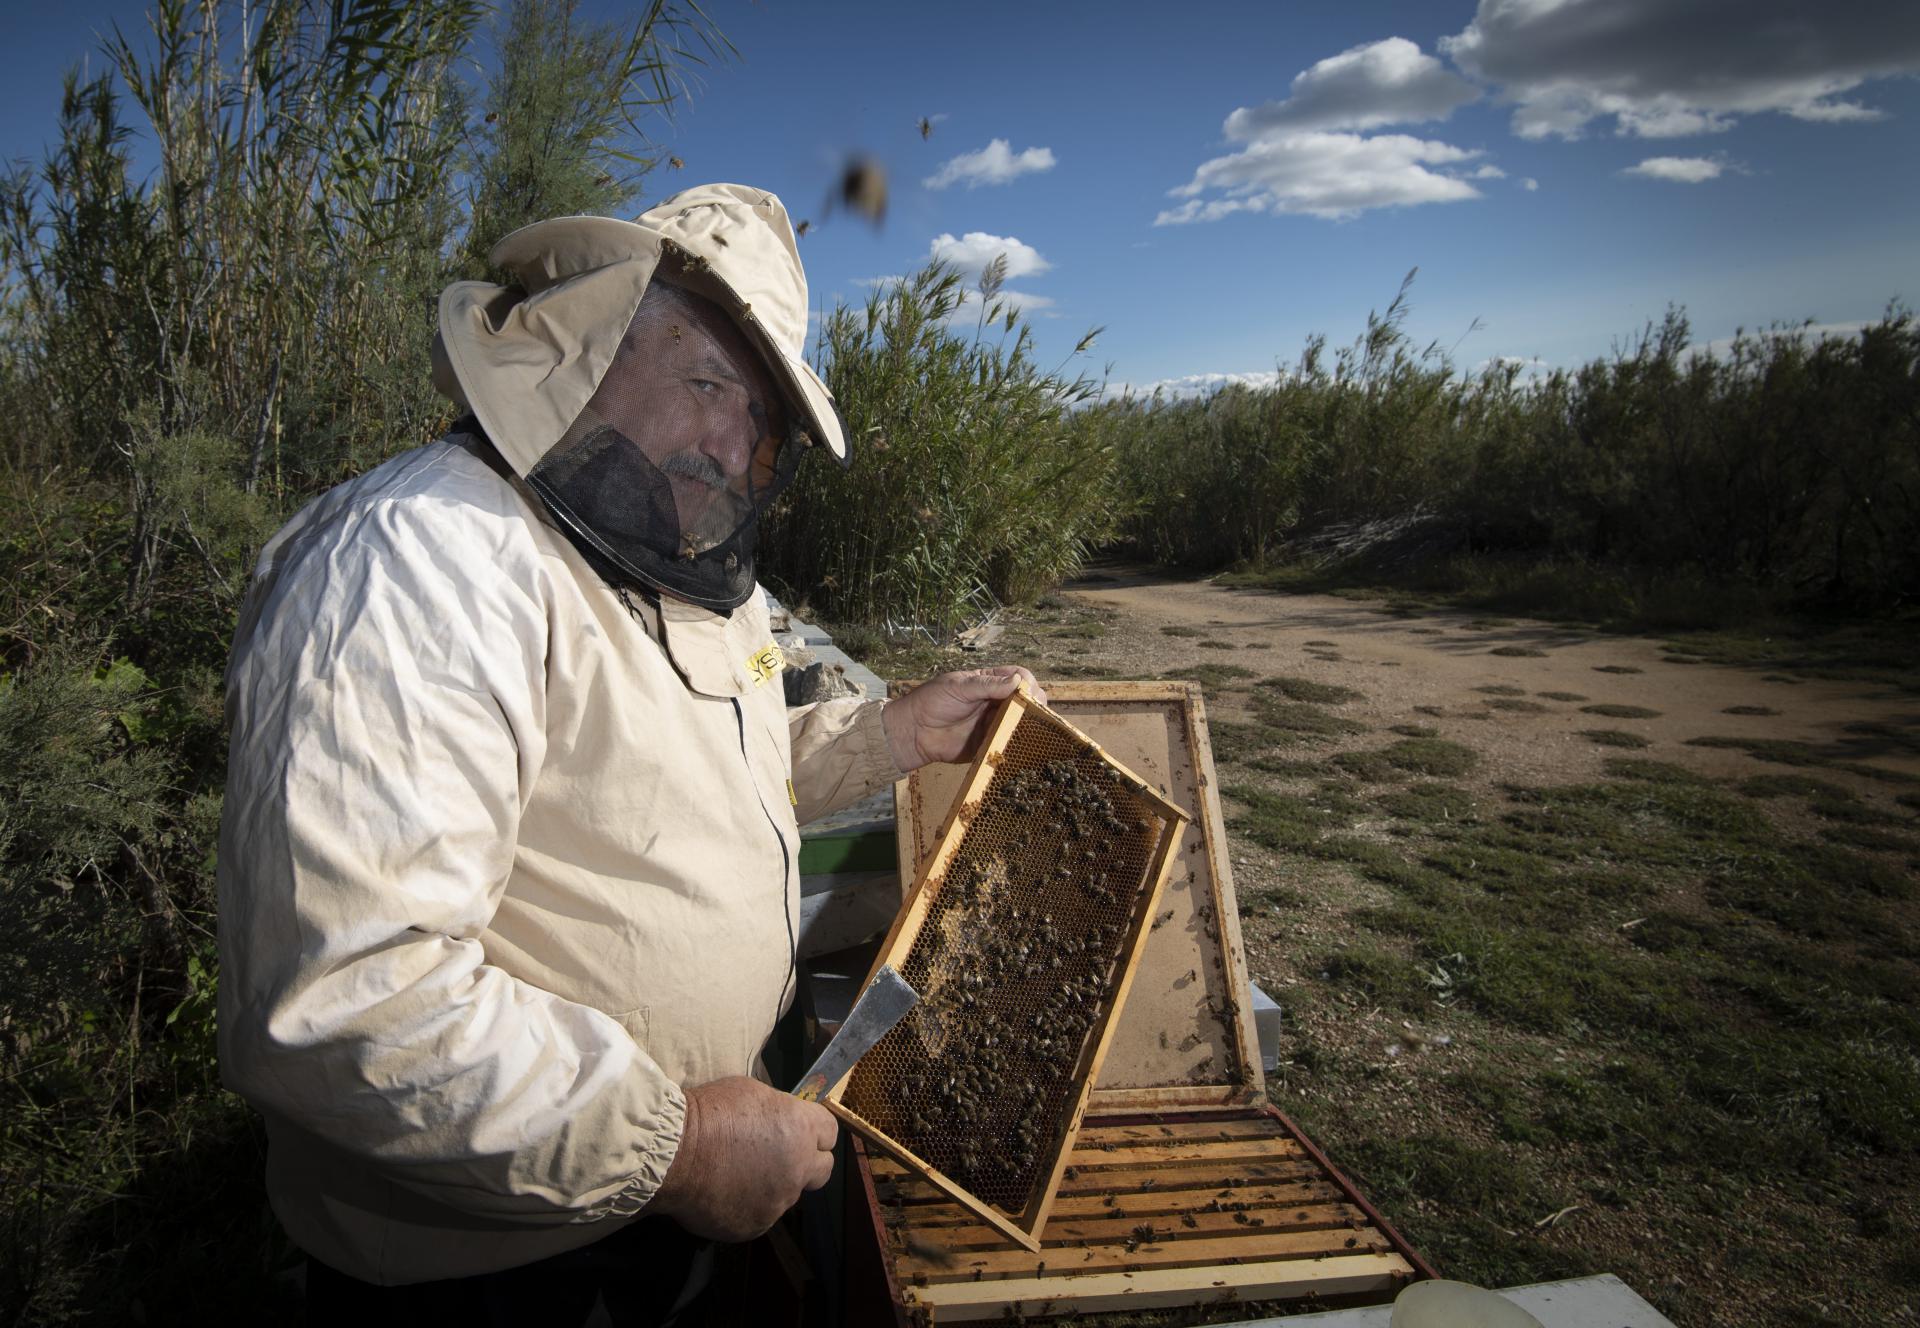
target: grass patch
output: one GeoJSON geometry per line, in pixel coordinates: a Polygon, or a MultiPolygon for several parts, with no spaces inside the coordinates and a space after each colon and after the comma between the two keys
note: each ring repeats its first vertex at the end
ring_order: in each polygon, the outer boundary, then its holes
{"type": "Polygon", "coordinates": [[[1094,640],[1102,638],[1107,635],[1108,629],[1104,623],[1095,620],[1065,625],[1051,629],[1049,634],[1057,638],[1094,640]]]}
{"type": "Polygon", "coordinates": [[[1599,745],[1630,749],[1642,749],[1652,745],[1651,741],[1641,735],[1626,731],[1609,729],[1580,730],[1580,735],[1599,745]]]}
{"type": "Polygon", "coordinates": [[[1593,671],[1611,674],[1638,674],[1644,671],[1640,668],[1634,666],[1614,665],[1593,666],[1593,671]]]}
{"type": "Polygon", "coordinates": [[[1721,713],[1732,715],[1759,716],[1778,716],[1781,712],[1773,708],[1763,705],[1744,704],[1731,706],[1724,708],[1721,713]]]}
{"type": "Polygon", "coordinates": [[[1456,786],[1432,782],[1423,782],[1379,796],[1375,804],[1397,819],[1425,826],[1461,824],[1475,819],[1476,803],[1472,795],[1456,786]]]}
{"type": "Polygon", "coordinates": [[[1361,722],[1334,714],[1318,706],[1305,703],[1283,701],[1256,689],[1254,696],[1255,710],[1260,723],[1276,734],[1275,742],[1307,742],[1366,732],[1367,726],[1361,722]]]}
{"type": "Polygon", "coordinates": [[[1227,689],[1228,684],[1257,676],[1252,670],[1229,664],[1207,663],[1171,670],[1161,675],[1165,679],[1199,682],[1206,689],[1227,689]]]}
{"type": "Polygon", "coordinates": [[[1232,650],[1238,648],[1232,643],[1215,639],[1207,639],[1197,642],[1199,648],[1219,650],[1232,650]]]}
{"type": "Polygon", "coordinates": [[[1064,662],[1049,666],[1048,670],[1052,675],[1065,678],[1111,678],[1119,676],[1119,671],[1112,667],[1095,664],[1075,662],[1064,662]]]}
{"type": "Polygon", "coordinates": [[[1652,783],[1701,787],[1711,787],[1714,781],[1675,764],[1644,759],[1612,757],[1602,763],[1607,774],[1616,778],[1652,783]]]}
{"type": "Polygon", "coordinates": [[[1819,832],[1822,838],[1833,843],[1875,852],[1902,853],[1920,853],[1920,841],[1910,836],[1893,833],[1870,825],[1844,824],[1824,827],[1819,832]]]}
{"type": "Polygon", "coordinates": [[[1782,796],[1840,799],[1851,798],[1852,794],[1847,790],[1830,782],[1809,776],[1794,774],[1768,774],[1748,777],[1736,786],[1739,792],[1753,798],[1764,799],[1782,796]]]}
{"type": "Polygon", "coordinates": [[[1646,707],[1612,703],[1588,704],[1580,708],[1582,712],[1611,718],[1632,719],[1648,719],[1660,717],[1662,712],[1646,707]]]}
{"type": "Polygon", "coordinates": [[[1331,764],[1341,771],[1366,783],[1381,783],[1393,781],[1403,777],[1405,772],[1393,763],[1383,750],[1341,752],[1331,759],[1331,764]]]}
{"type": "Polygon", "coordinates": [[[1440,777],[1452,777],[1467,773],[1476,767],[1480,760],[1478,753],[1469,747],[1440,738],[1407,738],[1390,745],[1378,754],[1394,768],[1411,773],[1440,777]]]}
{"type": "Polygon", "coordinates": [[[1282,675],[1268,678],[1259,684],[1262,688],[1270,688],[1292,701],[1320,705],[1337,705],[1364,698],[1363,693],[1343,686],[1318,682],[1310,679],[1282,675]]]}
{"type": "Polygon", "coordinates": [[[1489,708],[1518,713],[1547,713],[1548,708],[1536,702],[1524,699],[1503,697],[1489,700],[1485,703],[1489,708]]]}
{"type": "Polygon", "coordinates": [[[1575,703],[1585,701],[1589,698],[1582,694],[1563,691],[1543,691],[1535,694],[1545,699],[1568,703],[1575,703]]]}
{"type": "Polygon", "coordinates": [[[1874,739],[1884,744],[1906,752],[1920,754],[1920,736],[1910,727],[1902,727],[1886,723],[1870,721],[1856,721],[1843,725],[1843,731],[1861,737],[1874,739]]]}
{"type": "Polygon", "coordinates": [[[1377,947],[1351,946],[1324,955],[1319,962],[1319,970],[1325,980],[1366,997],[1369,1001],[1389,1005],[1411,1013],[1422,1011],[1431,1005],[1432,991],[1423,972],[1410,960],[1377,947]]]}
{"type": "Polygon", "coordinates": [[[1476,686],[1473,690],[1479,693],[1496,696],[1511,697],[1520,697],[1526,695],[1526,689],[1515,686],[1498,684],[1476,686]]]}
{"type": "Polygon", "coordinates": [[[1158,629],[1163,635],[1182,638],[1195,638],[1203,636],[1203,632],[1199,629],[1183,625],[1164,625],[1158,629]]]}
{"type": "Polygon", "coordinates": [[[1547,651],[1532,647],[1512,645],[1507,645],[1492,649],[1488,653],[1495,656],[1518,658],[1544,658],[1548,655],[1547,651]]]}
{"type": "Polygon", "coordinates": [[[1405,737],[1416,738],[1432,738],[1439,736],[1439,730],[1431,726],[1412,724],[1398,724],[1389,727],[1389,732],[1405,737]]]}

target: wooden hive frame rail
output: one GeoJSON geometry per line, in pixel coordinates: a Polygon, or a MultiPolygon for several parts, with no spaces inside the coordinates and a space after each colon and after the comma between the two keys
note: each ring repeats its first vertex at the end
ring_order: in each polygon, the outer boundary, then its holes
{"type": "MultiPolygon", "coordinates": [[[[1010,780],[1023,772],[1009,754],[1017,739],[1023,751],[1034,749],[1038,732],[1057,750],[1072,751],[1075,762],[1096,762],[1141,812],[1131,833],[1140,843],[1140,876],[1114,884],[1132,892],[1109,897],[1127,904],[1123,924],[1113,923],[1109,935],[1117,931],[1114,966],[1100,975],[1098,960],[1091,971],[1105,978],[1096,1014],[1072,1052],[1062,1110],[1043,1123],[1046,1132],[1033,1182],[1018,1210],[991,1202],[877,1121],[850,1089],[858,1075],[882,1072],[861,1069],[832,1087],[823,1101],[852,1127],[1000,1235],[1034,1252],[1067,1166],[1067,1159],[1134,975],[1153,912],[1187,822],[1186,812],[1107,754],[1094,741],[1021,691],[1006,701],[946,818],[937,849],[919,871],[914,889],[877,954],[872,971],[889,962],[911,977],[909,962],[937,905],[963,906],[964,894],[943,902],[943,895],[975,821],[988,815],[1010,780]]],[[[1089,849],[1086,869],[1060,868],[1062,875],[1042,885],[1068,905],[1090,887],[1082,880],[1102,867],[1089,849]]],[[[987,1150],[1003,1146],[1004,1140],[979,1141],[987,1150]]],[[[1018,852],[1031,853],[1031,841],[1022,841],[1018,852]]]]}
{"type": "Polygon", "coordinates": [[[1208,1113],[1158,1119],[1092,1116],[1080,1134],[1040,1250],[1016,1247],[913,1173],[882,1158],[867,1158],[861,1170],[897,1311],[936,1324],[1020,1315],[1033,1318],[1169,1305],[1275,1299],[1310,1302],[1387,1296],[1408,1280],[1434,1273],[1282,1115],[1268,1107],[1227,1119],[1208,1113]]]}

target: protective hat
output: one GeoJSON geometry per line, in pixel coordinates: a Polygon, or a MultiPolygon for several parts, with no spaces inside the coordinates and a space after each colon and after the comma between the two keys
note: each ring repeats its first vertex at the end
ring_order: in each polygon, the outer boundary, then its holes
{"type": "Polygon", "coordinates": [[[808,305],[805,279],[788,215],[775,195],[740,185],[695,186],[630,222],[600,217],[564,217],[527,226],[500,240],[489,257],[514,283],[457,282],[442,293],[434,352],[434,384],[476,417],[502,459],[538,493],[570,534],[615,573],[721,612],[737,606],[753,591],[752,544],[758,517],[788,480],[805,446],[822,445],[845,463],[849,447],[830,393],[803,357],[808,305]]]}

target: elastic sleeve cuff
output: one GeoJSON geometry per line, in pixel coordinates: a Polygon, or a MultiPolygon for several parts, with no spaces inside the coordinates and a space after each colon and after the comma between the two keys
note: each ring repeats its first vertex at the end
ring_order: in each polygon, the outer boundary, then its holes
{"type": "Polygon", "coordinates": [[[668,1084],[650,1131],[642,1136],[636,1147],[636,1172],[621,1188],[608,1197],[593,1205],[572,1220],[578,1224],[636,1217],[663,1185],[684,1134],[687,1106],[684,1090],[678,1084],[668,1084]]]}
{"type": "Polygon", "coordinates": [[[883,714],[887,701],[875,700],[867,703],[857,716],[854,731],[862,742],[861,762],[857,768],[860,780],[867,788],[876,789],[889,785],[908,774],[895,761],[884,725],[883,714]]]}

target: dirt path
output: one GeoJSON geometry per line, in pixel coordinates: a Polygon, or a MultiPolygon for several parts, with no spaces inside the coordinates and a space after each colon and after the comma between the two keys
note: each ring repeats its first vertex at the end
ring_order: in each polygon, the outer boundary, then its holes
{"type": "MultiPolygon", "coordinates": [[[[1791,678],[1765,669],[1676,662],[1654,639],[1586,634],[1535,620],[1500,622],[1465,611],[1430,610],[1406,619],[1369,604],[1327,595],[1275,594],[1127,573],[1089,576],[1067,588],[1072,600],[1123,615],[1129,629],[1103,640],[1084,657],[1131,676],[1205,664],[1237,664],[1261,674],[1283,673],[1354,688],[1365,695],[1341,712],[1372,724],[1427,723],[1481,751],[1501,778],[1514,782],[1552,783],[1598,776],[1603,758],[1621,753],[1582,736],[1582,730],[1622,730],[1651,742],[1642,754],[1720,777],[1741,777],[1769,769],[1741,750],[1685,745],[1701,736],[1807,743],[1821,757],[1920,775],[1913,737],[1920,732],[1920,697],[1880,684],[1791,678]],[[1625,718],[1587,712],[1588,705],[1627,705],[1658,712],[1655,716],[1625,718]],[[1200,637],[1166,635],[1166,627],[1201,630],[1200,637]],[[1881,726],[1894,734],[1849,732],[1856,725],[1881,726]],[[1729,707],[1755,707],[1777,714],[1727,713],[1729,707]],[[1475,690],[1489,687],[1518,689],[1506,696],[1475,690]],[[1491,653],[1500,649],[1542,652],[1518,656],[1491,653]],[[1512,708],[1515,700],[1541,709],[1512,708]]],[[[1887,797],[1889,785],[1824,765],[1818,774],[1868,797],[1887,797]]]]}
{"type": "Polygon", "coordinates": [[[998,647],[1045,677],[1201,677],[1215,730],[1249,970],[1287,1011],[1284,1062],[1267,1084],[1441,1268],[1498,1286],[1604,1269],[1617,1273],[1683,1326],[1913,1321],[1920,1318],[1912,1023],[1920,958],[1920,697],[1889,684],[1792,676],[1782,669],[1710,664],[1645,637],[1608,636],[1543,622],[1215,585],[1109,568],[1066,586],[1060,601],[1013,619],[998,647]],[[1384,753],[1396,733],[1478,755],[1452,769],[1377,773],[1352,758],[1384,753]],[[1339,726],[1281,733],[1283,697],[1339,726]],[[1848,1103],[1859,1101],[1889,1124],[1878,1135],[1848,1103]],[[1577,1010],[1573,1017],[1535,1015],[1541,1003],[1577,1010]],[[1422,810],[1420,797],[1451,799],[1446,811],[1422,810]],[[1560,790],[1564,815],[1537,813],[1560,790]],[[1318,695],[1290,679],[1348,689],[1318,695]]]}

